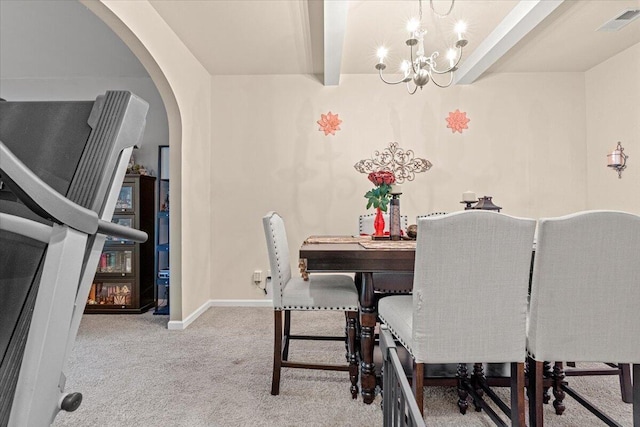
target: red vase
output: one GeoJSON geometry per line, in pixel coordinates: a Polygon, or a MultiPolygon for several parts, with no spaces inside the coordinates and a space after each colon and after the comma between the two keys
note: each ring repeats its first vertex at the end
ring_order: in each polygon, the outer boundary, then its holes
{"type": "Polygon", "coordinates": [[[377,210],[376,216],[374,220],[374,228],[375,232],[374,235],[379,236],[383,236],[384,234],[385,222],[382,210],[378,207],[377,210]]]}

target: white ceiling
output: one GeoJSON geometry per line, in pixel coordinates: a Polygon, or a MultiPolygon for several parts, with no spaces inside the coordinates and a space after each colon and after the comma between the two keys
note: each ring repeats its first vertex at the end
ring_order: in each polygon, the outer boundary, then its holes
{"type": "MultiPolygon", "coordinates": [[[[404,44],[407,35],[404,29],[405,22],[418,11],[418,0],[351,0],[344,23],[327,22],[324,18],[332,19],[331,8],[342,0],[149,0],[154,8],[212,75],[255,74],[322,74],[325,64],[324,39],[330,35],[333,45],[343,40],[343,50],[337,61],[341,74],[375,73],[375,50],[379,44],[385,44],[391,51],[390,63],[405,56],[408,48],[404,44]]],[[[139,77],[147,74],[124,44],[100,21],[79,2],[54,0],[34,1],[0,0],[0,78],[82,77],[139,77]]],[[[513,47],[491,59],[487,72],[531,72],[584,71],[640,41],[640,18],[618,32],[595,32],[598,27],[624,9],[640,7],[640,0],[566,0],[530,32],[511,40],[513,47]]],[[[514,8],[535,4],[538,0],[457,0],[451,16],[436,19],[430,11],[428,0],[423,0],[424,23],[429,31],[426,40],[428,50],[443,50],[455,41],[450,30],[457,19],[461,18],[468,22],[468,46],[465,50],[462,66],[476,48],[496,36],[495,29],[499,25],[522,31],[523,26],[512,17],[514,8]]],[[[445,12],[451,0],[434,0],[436,11],[445,12]]]]}

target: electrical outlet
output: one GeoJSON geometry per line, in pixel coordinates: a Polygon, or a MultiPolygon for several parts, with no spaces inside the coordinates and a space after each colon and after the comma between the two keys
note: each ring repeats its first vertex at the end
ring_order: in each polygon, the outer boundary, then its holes
{"type": "Polygon", "coordinates": [[[256,283],[261,283],[263,280],[263,274],[262,270],[255,270],[253,273],[253,281],[256,283]]]}

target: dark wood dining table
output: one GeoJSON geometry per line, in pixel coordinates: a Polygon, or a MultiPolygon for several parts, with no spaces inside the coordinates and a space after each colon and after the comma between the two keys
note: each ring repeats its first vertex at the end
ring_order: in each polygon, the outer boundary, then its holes
{"type": "Polygon", "coordinates": [[[388,240],[374,241],[368,236],[310,236],[302,245],[299,252],[301,273],[314,272],[327,272],[356,273],[355,279],[360,295],[360,320],[361,392],[364,403],[371,404],[375,397],[376,378],[374,361],[375,329],[377,318],[377,310],[374,293],[373,273],[384,272],[414,272],[415,241],[392,241],[388,240]]]}

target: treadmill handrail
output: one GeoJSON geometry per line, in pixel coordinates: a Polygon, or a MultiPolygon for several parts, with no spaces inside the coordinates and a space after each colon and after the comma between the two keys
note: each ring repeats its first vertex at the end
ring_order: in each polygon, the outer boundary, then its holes
{"type": "Polygon", "coordinates": [[[0,141],[0,170],[3,175],[3,179],[10,181],[17,186],[21,194],[17,195],[24,204],[41,217],[52,220],[91,235],[97,232],[115,237],[122,238],[142,243],[146,241],[149,236],[145,232],[103,220],[99,219],[97,213],[76,204],[60,194],[44,182],[16,157],[6,145],[0,141]]]}
{"type": "Polygon", "coordinates": [[[98,229],[99,233],[122,239],[130,240],[135,242],[142,243],[146,242],[148,236],[146,232],[107,221],[103,220],[99,220],[98,229]]]}

